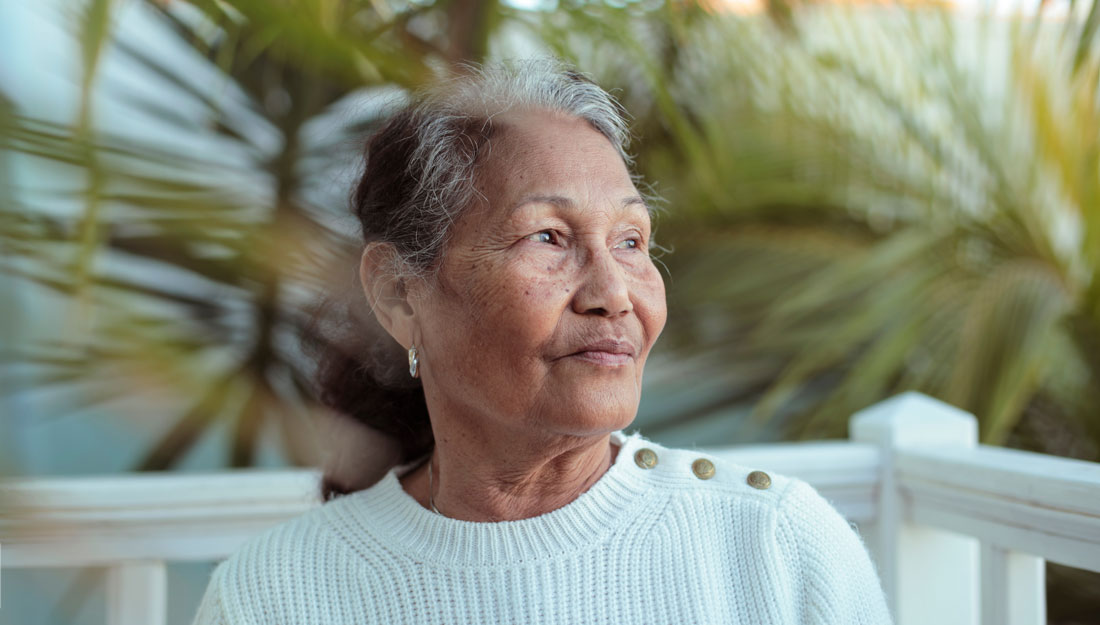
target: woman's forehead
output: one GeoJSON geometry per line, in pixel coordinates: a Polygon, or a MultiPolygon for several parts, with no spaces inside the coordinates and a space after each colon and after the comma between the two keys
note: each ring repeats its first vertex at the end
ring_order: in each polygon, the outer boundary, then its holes
{"type": "Polygon", "coordinates": [[[626,165],[615,146],[601,133],[584,120],[547,112],[527,112],[506,115],[499,123],[495,120],[488,153],[479,170],[479,190],[491,203],[501,207],[514,208],[537,197],[544,198],[544,202],[565,208],[591,197],[599,196],[602,202],[613,196],[616,204],[630,205],[644,202],[635,188],[626,165]]]}
{"type": "Polygon", "coordinates": [[[501,152],[511,158],[525,154],[537,158],[561,149],[582,150],[603,152],[608,151],[619,157],[618,150],[609,139],[587,120],[559,112],[539,109],[516,109],[492,117],[489,138],[490,154],[501,152]]]}

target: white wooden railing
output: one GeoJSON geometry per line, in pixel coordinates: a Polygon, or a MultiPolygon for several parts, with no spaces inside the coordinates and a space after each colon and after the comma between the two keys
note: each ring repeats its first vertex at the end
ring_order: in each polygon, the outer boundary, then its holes
{"type": "MultiPolygon", "coordinates": [[[[858,413],[851,418],[851,440],[722,448],[710,451],[742,464],[804,478],[858,527],[874,559],[898,625],[1038,625],[1045,622],[1044,560],[1100,572],[1100,465],[977,444],[977,425],[972,415],[922,395],[909,392],[858,413]]],[[[149,474],[92,478],[35,478],[0,481],[0,564],[4,567],[70,567],[101,565],[109,566],[107,622],[111,625],[163,625],[166,611],[166,561],[214,561],[229,555],[249,536],[318,505],[316,471],[247,471],[206,474],[149,474]]]]}

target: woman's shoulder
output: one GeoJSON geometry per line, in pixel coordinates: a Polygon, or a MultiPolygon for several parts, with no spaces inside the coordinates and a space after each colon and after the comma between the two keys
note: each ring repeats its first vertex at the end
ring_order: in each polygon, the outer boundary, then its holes
{"type": "Polygon", "coordinates": [[[816,613],[834,615],[827,622],[890,624],[876,569],[859,532],[827,499],[805,480],[750,464],[737,462],[736,452],[728,454],[686,449],[667,448],[642,439],[632,453],[642,456],[638,461],[653,464],[654,484],[667,485],[668,497],[691,510],[692,523],[711,522],[727,527],[752,528],[728,534],[738,540],[757,540],[765,542],[791,573],[802,606],[812,606],[816,613]]]}
{"type": "Polygon", "coordinates": [[[268,615],[279,606],[286,607],[283,599],[290,593],[307,597],[316,592],[324,595],[327,574],[334,570],[344,570],[355,559],[348,551],[347,545],[333,525],[331,516],[354,502],[354,493],[331,501],[261,531],[245,540],[230,556],[218,563],[211,576],[204,605],[216,603],[219,610],[229,622],[251,622],[260,609],[268,615]]]}
{"type": "Polygon", "coordinates": [[[643,468],[657,489],[667,490],[672,498],[705,498],[707,507],[716,504],[739,508],[768,508],[773,522],[784,526],[784,530],[800,537],[817,533],[819,528],[826,527],[834,533],[855,531],[835,507],[810,484],[803,479],[754,464],[739,462],[736,452],[718,452],[683,448],[667,447],[635,435],[628,438],[624,448],[631,456],[630,461],[643,468]]]}
{"type": "Polygon", "coordinates": [[[226,571],[227,581],[239,572],[294,568],[301,569],[301,563],[311,561],[316,562],[327,558],[334,551],[340,550],[343,542],[338,532],[334,530],[331,518],[333,514],[339,514],[338,509],[353,505],[356,494],[352,493],[311,508],[304,513],[262,530],[247,539],[219,564],[226,571]]]}

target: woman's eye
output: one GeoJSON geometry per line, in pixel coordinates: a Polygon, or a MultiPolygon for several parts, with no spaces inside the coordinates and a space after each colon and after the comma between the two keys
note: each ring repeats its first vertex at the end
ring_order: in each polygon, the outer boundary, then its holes
{"type": "Polygon", "coordinates": [[[550,230],[544,230],[530,235],[525,238],[536,242],[543,243],[553,244],[557,242],[558,238],[555,232],[550,230]]]}
{"type": "Polygon", "coordinates": [[[640,247],[640,241],[635,238],[629,238],[631,239],[626,239],[617,244],[616,247],[623,249],[635,249],[640,247]]]}

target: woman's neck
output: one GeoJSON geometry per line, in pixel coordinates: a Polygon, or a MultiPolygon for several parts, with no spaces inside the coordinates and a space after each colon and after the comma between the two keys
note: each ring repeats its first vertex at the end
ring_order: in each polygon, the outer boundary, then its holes
{"type": "Polygon", "coordinates": [[[599,480],[614,462],[618,447],[611,444],[609,434],[586,437],[551,437],[546,439],[521,441],[497,437],[488,443],[467,437],[452,437],[445,435],[437,437],[436,448],[429,461],[401,478],[402,487],[427,509],[433,504],[443,516],[467,521],[492,522],[525,519],[541,515],[569,504],[599,480]]]}

